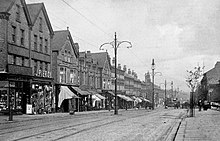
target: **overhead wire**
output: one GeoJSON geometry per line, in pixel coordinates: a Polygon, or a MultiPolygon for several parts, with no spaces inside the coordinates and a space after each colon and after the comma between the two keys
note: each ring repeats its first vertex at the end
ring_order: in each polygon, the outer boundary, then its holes
{"type": "MultiPolygon", "coordinates": [[[[71,36],[75,37],[88,44],[89,45],[90,45],[97,48],[97,46],[83,39],[82,38],[75,35],[70,34],[72,35],[71,36]]],[[[53,24],[51,25],[57,28],[62,30],[62,28],[56,25],[53,24]]]]}
{"type": "Polygon", "coordinates": [[[73,10],[76,12],[91,24],[107,35],[109,36],[107,37],[113,38],[110,36],[112,35],[108,33],[101,28],[96,24],[89,19],[76,9],[67,2],[64,0],[62,0],[63,2],[73,10]]]}

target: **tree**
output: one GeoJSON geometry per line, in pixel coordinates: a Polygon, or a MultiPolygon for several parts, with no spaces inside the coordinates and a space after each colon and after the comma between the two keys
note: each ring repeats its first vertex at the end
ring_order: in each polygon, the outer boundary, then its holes
{"type": "Polygon", "coordinates": [[[200,66],[196,67],[195,66],[194,70],[188,71],[187,69],[188,75],[186,79],[187,86],[189,87],[191,91],[190,94],[190,117],[193,117],[194,113],[193,115],[194,112],[193,110],[194,108],[194,101],[193,99],[195,91],[198,85],[199,79],[201,78],[203,70],[202,72],[202,70],[200,66]]]}

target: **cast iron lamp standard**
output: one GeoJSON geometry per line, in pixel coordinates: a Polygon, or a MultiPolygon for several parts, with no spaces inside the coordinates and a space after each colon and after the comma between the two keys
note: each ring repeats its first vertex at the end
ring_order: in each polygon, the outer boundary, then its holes
{"type": "Polygon", "coordinates": [[[166,102],[166,86],[167,84],[165,79],[165,83],[159,83],[162,84],[165,86],[165,91],[164,104],[165,109],[167,109],[166,102]]]}
{"type": "Polygon", "coordinates": [[[118,106],[117,101],[117,50],[122,43],[129,43],[127,44],[131,45],[126,48],[131,48],[132,46],[131,42],[127,41],[117,41],[116,35],[116,31],[115,33],[115,37],[114,41],[113,41],[109,43],[105,43],[100,46],[100,50],[103,50],[102,46],[103,48],[103,46],[108,44],[112,46],[114,48],[115,60],[115,68],[114,66],[115,72],[115,105],[114,114],[117,115],[118,113],[118,109],[117,104],[118,106]]]}
{"type": "Polygon", "coordinates": [[[158,73],[161,75],[163,74],[161,72],[154,72],[155,68],[154,58],[153,60],[152,58],[152,65],[151,63],[152,67],[151,65],[152,73],[152,110],[154,110],[154,104],[155,106],[154,99],[154,76],[158,73]]]}

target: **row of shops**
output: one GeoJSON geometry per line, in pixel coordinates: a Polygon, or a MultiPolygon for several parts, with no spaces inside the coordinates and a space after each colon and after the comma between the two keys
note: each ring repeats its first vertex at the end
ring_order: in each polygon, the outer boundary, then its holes
{"type": "MultiPolygon", "coordinates": [[[[0,86],[0,113],[7,114],[10,105],[13,110],[14,114],[38,114],[58,112],[68,112],[72,111],[79,112],[83,111],[100,110],[105,109],[107,110],[114,109],[115,95],[112,91],[107,91],[107,90],[99,92],[95,90],[83,90],[78,87],[74,86],[53,85],[45,82],[36,83],[35,81],[15,81],[10,80],[6,81],[1,81],[0,86]]],[[[146,107],[146,105],[149,105],[150,101],[142,97],[131,96],[127,96],[121,93],[117,95],[118,101],[118,108],[121,109],[137,108],[142,107],[146,107]]]]}

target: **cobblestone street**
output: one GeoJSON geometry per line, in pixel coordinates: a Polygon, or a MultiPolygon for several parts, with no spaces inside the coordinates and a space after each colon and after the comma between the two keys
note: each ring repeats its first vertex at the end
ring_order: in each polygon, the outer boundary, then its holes
{"type": "Polygon", "coordinates": [[[154,111],[144,110],[146,109],[133,110],[124,111],[126,110],[119,111],[119,115],[115,116],[112,111],[110,112],[100,112],[91,114],[91,113],[84,114],[68,115],[50,116],[38,119],[33,119],[25,121],[9,122],[1,123],[0,137],[2,141],[9,140],[45,140],[58,140],[95,141],[125,141],[148,140],[168,140],[174,137],[175,131],[177,126],[180,122],[180,118],[186,111],[181,109],[181,110],[170,109],[166,110],[161,108],[154,111]]]}

